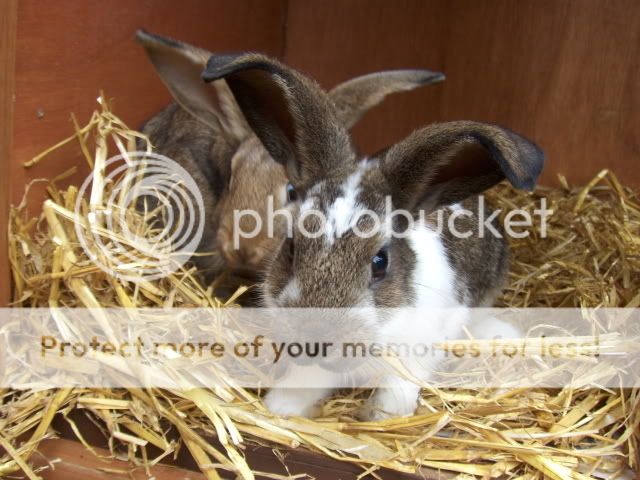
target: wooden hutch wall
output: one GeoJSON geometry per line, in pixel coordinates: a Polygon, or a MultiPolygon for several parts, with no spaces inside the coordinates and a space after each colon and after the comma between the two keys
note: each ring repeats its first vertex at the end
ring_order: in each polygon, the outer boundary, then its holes
{"type": "MultiPolygon", "coordinates": [[[[548,156],[542,183],[553,183],[560,172],[574,183],[585,182],[603,168],[611,168],[624,182],[640,187],[640,2],[633,0],[350,0],[140,0],[61,0],[54,2],[3,0],[0,4],[0,214],[0,228],[6,232],[8,204],[21,200],[26,183],[35,178],[52,177],[82,161],[78,149],[69,149],[26,171],[23,162],[73,132],[69,114],[73,111],[81,122],[88,119],[100,89],[114,99],[115,113],[135,127],[167,103],[170,97],[133,39],[134,31],[141,27],[216,51],[259,50],[279,57],[330,87],[349,77],[381,69],[419,67],[446,72],[446,83],[392,97],[355,128],[355,138],[365,152],[373,152],[428,122],[459,119],[483,120],[505,125],[538,141],[548,156]]],[[[0,306],[9,300],[9,274],[4,233],[0,237],[0,306]]],[[[81,181],[86,172],[81,170],[70,181],[81,181]]]]}

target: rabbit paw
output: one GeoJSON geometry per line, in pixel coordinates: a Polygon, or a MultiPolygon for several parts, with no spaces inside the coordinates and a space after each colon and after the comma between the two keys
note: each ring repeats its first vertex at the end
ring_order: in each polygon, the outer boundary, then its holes
{"type": "Polygon", "coordinates": [[[412,415],[416,409],[420,388],[414,385],[396,388],[385,388],[376,390],[371,398],[367,401],[363,410],[360,416],[363,420],[373,421],[380,420],[392,417],[399,417],[412,415]]]}
{"type": "Polygon", "coordinates": [[[525,333],[515,326],[502,320],[491,317],[487,317],[469,326],[470,333],[477,338],[486,339],[515,339],[524,337],[525,333]]]}
{"type": "Polygon", "coordinates": [[[311,418],[318,415],[320,412],[319,402],[330,393],[325,389],[302,389],[292,388],[282,389],[274,388],[268,392],[264,399],[264,403],[268,410],[275,414],[286,417],[291,416],[299,416],[311,418]]]}

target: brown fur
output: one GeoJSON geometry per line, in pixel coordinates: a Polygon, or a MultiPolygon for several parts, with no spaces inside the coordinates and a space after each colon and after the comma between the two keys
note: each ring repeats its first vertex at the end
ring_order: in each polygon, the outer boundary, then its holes
{"type": "Polygon", "coordinates": [[[371,259],[385,244],[385,240],[379,236],[368,239],[357,238],[352,232],[336,240],[332,248],[328,249],[323,238],[311,240],[300,236],[294,233],[294,238],[286,240],[283,247],[273,259],[263,288],[267,304],[292,308],[336,308],[367,307],[396,308],[412,304],[415,293],[411,278],[415,263],[415,256],[404,239],[392,239],[388,246],[391,262],[384,281],[373,282],[371,276],[371,259]],[[296,279],[300,292],[299,298],[277,300],[286,286],[292,279],[296,279]],[[294,255],[290,254],[290,244],[294,243],[294,255]]]}
{"type": "MultiPolygon", "coordinates": [[[[496,293],[500,291],[506,282],[509,264],[509,246],[503,230],[499,222],[494,220],[491,224],[503,237],[497,237],[489,233],[483,239],[473,235],[468,238],[458,238],[447,228],[443,228],[442,235],[448,259],[456,274],[456,279],[458,302],[465,305],[476,306],[488,306],[487,301],[492,302],[496,293]]],[[[474,213],[473,217],[461,216],[456,219],[455,226],[460,231],[468,231],[477,232],[479,222],[484,221],[474,213]]],[[[478,197],[471,197],[462,202],[462,207],[472,212],[477,212],[478,197]]],[[[445,208],[443,212],[443,225],[448,225],[451,210],[445,208]]],[[[485,213],[486,218],[490,216],[492,212],[488,207],[485,213]]]]}
{"type": "MultiPolygon", "coordinates": [[[[258,54],[243,54],[235,56],[211,57],[203,78],[211,81],[225,78],[252,127],[275,159],[286,165],[289,176],[304,186],[306,200],[312,199],[320,210],[327,208],[339,192],[341,183],[357,168],[356,155],[346,131],[339,121],[341,115],[316,83],[276,61],[258,54]]],[[[506,129],[476,122],[463,121],[429,125],[380,154],[379,163],[363,180],[358,204],[382,214],[381,202],[385,194],[391,194],[395,207],[408,209],[416,214],[423,208],[431,210],[477,195],[505,177],[518,188],[532,188],[542,167],[543,157],[536,145],[506,129]],[[471,170],[464,164],[472,160],[471,170]]],[[[354,238],[348,234],[329,247],[320,239],[305,238],[297,232],[284,244],[268,272],[264,295],[272,302],[295,279],[298,296],[278,302],[279,306],[352,307],[366,302],[378,306],[397,306],[397,298],[408,298],[404,303],[410,305],[411,291],[397,277],[410,275],[412,268],[405,239],[394,241],[390,248],[391,265],[383,284],[372,282],[370,271],[371,258],[382,245],[381,240],[354,238]],[[403,271],[394,270],[398,262],[403,271]],[[287,250],[293,246],[293,255],[287,250]]],[[[488,292],[500,288],[506,269],[507,249],[504,241],[473,236],[463,241],[444,235],[448,258],[459,282],[459,296],[468,305],[478,305],[488,292]]]]}
{"type": "Polygon", "coordinates": [[[444,80],[444,75],[438,72],[433,72],[426,70],[396,70],[398,71],[378,72],[358,77],[339,85],[330,91],[329,95],[335,105],[339,121],[349,129],[369,110],[381,102],[388,94],[400,91],[411,90],[419,86],[440,82],[444,80]]]}
{"type": "MultiPolygon", "coordinates": [[[[274,227],[275,238],[270,237],[267,227],[267,221],[263,222],[262,228],[255,238],[242,238],[238,248],[234,248],[233,232],[236,223],[234,212],[245,210],[255,210],[263,220],[267,218],[267,196],[272,195],[275,211],[285,207],[285,189],[287,178],[284,167],[272,160],[256,138],[253,137],[242,144],[232,159],[232,177],[227,194],[220,201],[220,221],[217,242],[225,258],[230,266],[244,266],[259,269],[265,260],[274,253],[284,233],[284,224],[280,216],[276,217],[277,223],[274,227]]],[[[242,216],[239,225],[243,232],[252,232],[255,225],[253,217],[242,216]]]]}
{"type": "Polygon", "coordinates": [[[219,202],[224,193],[230,172],[224,163],[209,162],[209,159],[228,156],[232,153],[224,142],[216,141],[220,139],[211,128],[203,124],[176,104],[172,104],[144,124],[142,131],[149,137],[155,151],[172,159],[184,167],[191,175],[199,189],[203,199],[205,218],[209,220],[204,225],[203,236],[198,248],[199,255],[193,259],[200,271],[206,276],[219,272],[224,264],[223,260],[214,248],[219,219],[219,202]]]}
{"type": "MultiPolygon", "coordinates": [[[[283,189],[287,182],[287,175],[282,165],[274,161],[251,130],[224,80],[216,81],[211,86],[201,81],[200,76],[210,53],[177,41],[140,32],[137,37],[145,47],[161,77],[180,105],[173,104],[158,114],[145,125],[143,131],[149,136],[156,151],[178,161],[192,174],[204,198],[206,219],[205,232],[194,261],[201,272],[211,279],[227,266],[256,272],[279,245],[281,239],[280,226],[275,226],[276,238],[268,238],[266,227],[254,238],[241,239],[239,249],[234,248],[233,235],[234,211],[248,209],[256,211],[265,219],[268,195],[274,196],[274,210],[284,207],[283,189]]],[[[443,75],[424,70],[402,70],[376,73],[356,78],[336,87],[327,102],[327,107],[341,112],[338,120],[350,127],[370,108],[380,102],[390,93],[407,90],[441,80],[443,75]]],[[[243,217],[241,227],[245,231],[252,230],[251,217],[243,217]]],[[[273,108],[272,97],[265,96],[263,100],[273,108]]],[[[275,113],[285,121],[289,112],[275,113]]],[[[261,138],[267,144],[274,144],[267,138],[261,138]]],[[[277,88],[270,93],[279,94],[277,88]]]]}

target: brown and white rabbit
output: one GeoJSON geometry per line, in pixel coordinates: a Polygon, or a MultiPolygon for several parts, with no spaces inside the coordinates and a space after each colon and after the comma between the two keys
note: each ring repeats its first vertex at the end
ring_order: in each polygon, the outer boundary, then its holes
{"type": "MultiPolygon", "coordinates": [[[[415,307],[425,309],[490,305],[503,285],[508,270],[508,244],[504,238],[491,235],[460,238],[446,231],[439,233],[434,222],[438,210],[444,209],[445,219],[462,205],[476,202],[480,193],[506,178],[516,188],[532,189],[543,167],[544,155],[534,143],[507,129],[481,122],[459,121],[434,124],[421,128],[373,158],[359,158],[334,102],[313,80],[264,55],[250,54],[212,55],[202,77],[209,82],[225,78],[248,122],[272,156],[286,167],[288,177],[298,192],[298,216],[312,208],[324,213],[327,222],[321,237],[304,235],[296,221],[292,237],[283,241],[268,270],[263,287],[265,304],[278,307],[371,308],[415,307]],[[353,219],[367,223],[358,213],[366,209],[376,213],[384,226],[387,222],[385,203],[390,197],[394,209],[402,209],[417,217],[426,210],[426,216],[401,238],[382,228],[369,238],[355,235],[353,219]]],[[[369,331],[382,340],[408,333],[425,341],[461,335],[464,319],[440,317],[416,326],[401,317],[382,316],[352,321],[348,328],[354,331],[369,331]]],[[[410,415],[416,408],[420,387],[399,377],[389,380],[393,388],[379,389],[371,396],[369,409],[374,415],[410,415]]],[[[289,415],[308,415],[317,402],[329,394],[330,389],[274,389],[269,392],[264,402],[274,412],[289,415]]],[[[309,216],[303,221],[307,232],[322,228],[317,217],[309,216]]],[[[399,232],[408,218],[396,215],[391,224],[399,232]]],[[[464,217],[472,225],[485,219],[464,217]]]]}
{"type": "MultiPolygon", "coordinates": [[[[143,131],[150,139],[155,151],[177,161],[193,176],[203,196],[207,221],[197,253],[210,255],[197,256],[193,259],[200,272],[210,279],[226,267],[249,271],[258,271],[270,255],[277,250],[284,234],[282,224],[275,225],[276,235],[269,236],[265,221],[258,234],[250,238],[240,238],[239,244],[234,244],[233,229],[239,227],[245,232],[252,231],[254,226],[252,216],[241,216],[237,227],[234,213],[250,209],[265,219],[269,196],[273,197],[273,209],[277,210],[291,204],[293,191],[287,192],[287,174],[283,165],[273,159],[250,128],[224,80],[207,83],[201,77],[211,53],[189,45],[140,31],[137,36],[139,42],[144,46],[161,78],[171,92],[176,101],[145,124],[143,131]]],[[[371,108],[379,103],[390,93],[408,90],[442,80],[444,75],[424,70],[404,70],[373,73],[355,78],[336,87],[329,94],[339,121],[346,129],[350,128],[371,108]]]]}
{"type": "MultiPolygon", "coordinates": [[[[266,306],[338,308],[352,310],[362,307],[379,311],[401,307],[428,309],[454,307],[465,308],[490,304],[503,285],[508,265],[507,243],[503,238],[492,236],[459,238],[447,231],[440,233],[436,227],[436,214],[442,210],[448,218],[461,206],[475,202],[479,194],[505,178],[517,188],[532,188],[543,166],[543,154],[533,143],[509,130],[489,124],[469,121],[448,122],[426,126],[372,158],[359,158],[335,102],[314,81],[264,55],[251,53],[235,55],[211,55],[201,78],[210,82],[225,79],[253,132],[257,135],[273,160],[282,164],[298,195],[293,207],[298,219],[311,208],[324,213],[328,222],[321,237],[304,235],[297,221],[292,236],[280,242],[268,268],[262,289],[266,306]],[[354,234],[354,227],[362,228],[363,217],[357,215],[366,209],[378,215],[382,225],[390,224],[396,232],[410,221],[403,216],[386,217],[388,198],[394,209],[403,209],[419,219],[403,238],[383,229],[366,239],[354,234]]],[[[349,331],[369,332],[382,340],[406,333],[425,341],[460,335],[465,318],[439,318],[416,325],[401,317],[380,316],[350,318],[349,331]]],[[[395,387],[376,390],[368,409],[372,416],[409,414],[416,409],[420,387],[397,376],[386,383],[395,387]]],[[[274,389],[265,398],[266,405],[274,412],[287,415],[310,415],[315,404],[330,393],[330,388],[274,389]]],[[[181,100],[191,110],[202,109],[207,100],[201,95],[192,95],[181,100]]],[[[307,231],[319,230],[318,217],[308,216],[303,224],[307,231]]],[[[464,217],[472,225],[484,219],[464,217]]]]}

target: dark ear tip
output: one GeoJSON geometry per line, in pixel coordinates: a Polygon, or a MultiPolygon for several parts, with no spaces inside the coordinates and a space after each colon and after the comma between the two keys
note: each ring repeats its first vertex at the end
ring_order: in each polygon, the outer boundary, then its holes
{"type": "Polygon", "coordinates": [[[144,44],[153,40],[154,38],[153,34],[151,34],[145,30],[143,29],[138,29],[135,34],[135,37],[138,42],[144,44]]]}
{"type": "Polygon", "coordinates": [[[419,75],[419,83],[422,85],[437,83],[444,81],[446,78],[445,74],[441,72],[436,72],[424,69],[418,71],[419,75]]]}
{"type": "Polygon", "coordinates": [[[535,186],[544,166],[545,158],[543,150],[533,141],[507,128],[501,127],[497,127],[502,129],[513,143],[517,150],[517,165],[510,166],[504,165],[503,170],[511,184],[518,189],[529,190],[534,190],[535,186]]]}
{"type": "Polygon", "coordinates": [[[212,55],[207,62],[206,67],[202,73],[201,78],[206,82],[211,82],[222,78],[233,71],[232,65],[236,59],[242,55],[212,55]]]}
{"type": "Polygon", "coordinates": [[[207,62],[206,67],[201,76],[205,82],[211,82],[225,77],[230,74],[252,69],[262,70],[271,73],[282,72],[282,67],[275,61],[259,53],[247,52],[234,54],[216,54],[211,56],[207,62]]]}
{"type": "Polygon", "coordinates": [[[544,153],[539,146],[528,140],[520,143],[521,152],[523,152],[523,162],[526,167],[526,175],[521,180],[522,186],[514,185],[518,188],[531,191],[534,190],[538,179],[544,167],[545,157],[544,153]]]}
{"type": "Polygon", "coordinates": [[[167,37],[151,33],[143,29],[138,29],[135,35],[137,42],[146,47],[155,46],[166,46],[174,48],[179,48],[184,46],[182,43],[167,37]]]}
{"type": "Polygon", "coordinates": [[[526,179],[524,179],[520,184],[516,185],[513,186],[516,188],[522,190],[530,191],[534,191],[535,189],[536,183],[536,179],[530,178],[526,179]]]}

